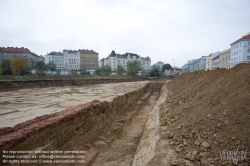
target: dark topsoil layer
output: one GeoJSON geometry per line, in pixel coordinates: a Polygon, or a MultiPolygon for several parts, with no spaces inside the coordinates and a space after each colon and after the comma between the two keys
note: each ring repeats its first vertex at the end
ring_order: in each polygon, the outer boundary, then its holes
{"type": "Polygon", "coordinates": [[[1,81],[0,84],[0,92],[7,91],[11,91],[20,89],[33,88],[42,88],[53,87],[72,86],[78,86],[94,84],[111,83],[124,82],[128,82],[141,81],[148,80],[145,78],[122,78],[117,79],[113,78],[113,79],[108,78],[86,79],[77,79],[71,78],[73,79],[61,80],[42,80],[22,81],[1,81]]]}

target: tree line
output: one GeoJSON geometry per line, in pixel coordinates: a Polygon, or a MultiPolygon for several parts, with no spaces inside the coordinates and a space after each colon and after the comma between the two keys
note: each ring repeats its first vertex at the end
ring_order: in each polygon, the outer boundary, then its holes
{"type": "Polygon", "coordinates": [[[47,70],[55,71],[56,69],[56,65],[52,62],[49,63],[45,65],[46,64],[42,61],[37,62],[35,66],[33,67],[29,67],[27,62],[25,62],[24,58],[21,56],[13,56],[15,57],[9,60],[5,60],[1,62],[0,63],[0,75],[23,75],[30,74],[30,69],[34,68],[39,72],[49,71],[47,70]]]}
{"type": "MultiPolygon", "coordinates": [[[[30,74],[30,69],[33,69],[32,68],[36,69],[38,74],[40,73],[44,73],[45,75],[44,71],[52,71],[52,72],[56,71],[57,74],[60,74],[60,70],[56,69],[56,65],[52,62],[50,62],[46,64],[42,61],[37,62],[35,66],[31,68],[27,64],[22,56],[13,56],[15,57],[9,60],[4,60],[4,61],[0,63],[0,75],[21,75],[30,74]]],[[[117,67],[114,71],[117,75],[121,75],[126,74],[131,76],[135,76],[139,73],[138,72],[142,70],[141,63],[138,61],[132,61],[127,63],[127,66],[126,71],[123,66],[119,65],[117,67]]],[[[148,75],[152,77],[158,77],[162,76],[166,69],[167,70],[173,70],[172,66],[169,64],[164,64],[164,65],[161,70],[156,66],[154,65],[152,66],[150,71],[149,71],[148,75]]],[[[99,69],[98,67],[95,71],[96,76],[97,75],[109,75],[113,72],[110,66],[107,65],[99,69]]],[[[80,73],[83,74],[83,72],[80,73]]]]}
{"type": "MultiPolygon", "coordinates": [[[[117,67],[114,71],[117,75],[121,75],[126,74],[131,76],[135,76],[139,73],[138,72],[142,70],[141,63],[138,61],[132,61],[127,63],[127,70],[125,70],[123,66],[119,65],[117,67]]],[[[151,77],[158,77],[162,76],[166,69],[167,70],[173,70],[172,66],[169,64],[164,64],[164,65],[161,70],[156,66],[154,64],[151,68],[150,72],[147,74],[151,77]]],[[[98,75],[110,75],[112,72],[112,70],[110,66],[107,65],[101,68],[97,68],[95,71],[95,74],[98,75]]]]}

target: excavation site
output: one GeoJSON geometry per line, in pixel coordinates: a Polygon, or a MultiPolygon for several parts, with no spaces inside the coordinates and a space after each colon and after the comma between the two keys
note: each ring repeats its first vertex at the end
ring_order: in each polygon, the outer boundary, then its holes
{"type": "Polygon", "coordinates": [[[190,166],[235,165],[248,166],[250,162],[250,120],[250,64],[241,64],[229,70],[225,69],[217,69],[210,71],[201,71],[183,74],[171,80],[167,79],[155,80],[140,80],[128,82],[110,82],[94,84],[55,86],[39,88],[35,87],[24,88],[25,86],[13,90],[7,88],[1,91],[0,100],[0,145],[2,165],[63,165],[116,166],[166,166],[176,165],[181,166],[190,166]]]}

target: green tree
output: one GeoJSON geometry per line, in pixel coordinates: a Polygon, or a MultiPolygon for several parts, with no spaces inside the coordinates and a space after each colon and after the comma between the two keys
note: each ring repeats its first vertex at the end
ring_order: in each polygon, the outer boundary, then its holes
{"type": "Polygon", "coordinates": [[[103,68],[96,68],[94,74],[98,75],[102,75],[103,73],[103,68]]]}
{"type": "Polygon", "coordinates": [[[164,64],[162,68],[162,71],[160,72],[165,72],[165,70],[173,70],[172,66],[169,64],[164,64]]]}
{"type": "Polygon", "coordinates": [[[141,64],[139,61],[131,61],[133,62],[128,62],[127,65],[127,74],[130,75],[134,76],[138,74],[138,70],[139,71],[142,69],[141,64]]]}
{"type": "Polygon", "coordinates": [[[123,75],[121,74],[125,73],[125,68],[124,70],[123,66],[119,65],[118,64],[117,69],[116,71],[117,75],[123,75]]]}
{"type": "Polygon", "coordinates": [[[112,70],[110,66],[107,65],[103,67],[103,71],[105,75],[110,75],[112,70]]]}
{"type": "Polygon", "coordinates": [[[36,63],[35,68],[39,71],[44,71],[45,69],[45,63],[42,61],[40,61],[36,63]]]}
{"type": "Polygon", "coordinates": [[[23,73],[27,73],[23,71],[23,70],[27,71],[28,67],[28,64],[25,62],[23,57],[22,56],[16,57],[18,56],[13,56],[15,57],[11,59],[10,62],[10,66],[13,70],[13,74],[18,75],[20,75],[21,71],[23,73]]]}
{"type": "Polygon", "coordinates": [[[159,68],[157,66],[153,65],[151,71],[150,69],[149,75],[152,77],[160,77],[161,76],[161,72],[159,68]]]}
{"type": "Polygon", "coordinates": [[[56,64],[52,61],[53,62],[49,62],[49,63],[45,65],[46,70],[49,71],[47,70],[54,71],[56,70],[56,64]]]}
{"type": "Polygon", "coordinates": [[[4,60],[1,64],[2,71],[2,75],[11,75],[12,74],[12,70],[10,66],[10,61],[8,60],[4,60]]]}

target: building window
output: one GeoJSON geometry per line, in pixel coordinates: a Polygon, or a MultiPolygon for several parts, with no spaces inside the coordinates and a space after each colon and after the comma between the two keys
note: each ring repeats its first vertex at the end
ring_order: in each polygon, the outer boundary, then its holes
{"type": "Polygon", "coordinates": [[[250,49],[248,49],[247,52],[250,53],[250,49]]]}
{"type": "Polygon", "coordinates": [[[247,60],[249,61],[250,60],[250,56],[247,56],[247,60]]]}

